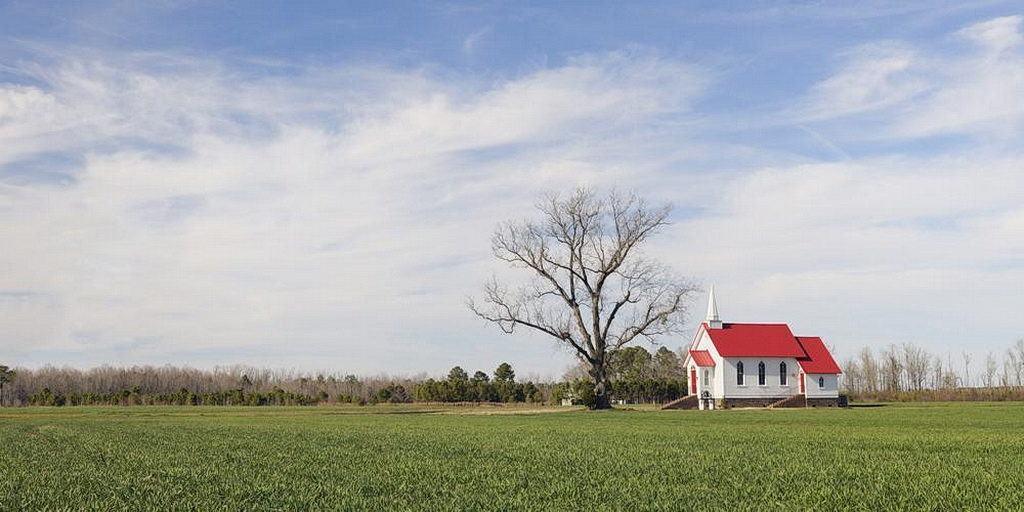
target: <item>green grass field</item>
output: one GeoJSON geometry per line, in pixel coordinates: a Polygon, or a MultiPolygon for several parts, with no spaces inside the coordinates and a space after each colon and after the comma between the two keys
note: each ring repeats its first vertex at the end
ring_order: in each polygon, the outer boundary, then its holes
{"type": "Polygon", "coordinates": [[[1021,509],[1024,505],[1024,403],[906,405],[840,410],[633,411],[484,414],[485,408],[376,407],[360,408],[89,408],[0,410],[0,510],[65,509],[188,509],[192,510],[321,509],[710,509],[1021,509]]]}

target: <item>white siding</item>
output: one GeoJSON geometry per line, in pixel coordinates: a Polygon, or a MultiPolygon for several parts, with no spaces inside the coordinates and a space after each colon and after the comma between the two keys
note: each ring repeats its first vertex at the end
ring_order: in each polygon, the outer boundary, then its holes
{"type": "Polygon", "coordinates": [[[732,358],[724,358],[721,371],[724,387],[723,391],[726,398],[763,398],[792,396],[799,393],[798,381],[799,367],[795,358],[764,358],[750,357],[732,358]],[[744,385],[737,385],[737,364],[741,360],[744,365],[744,385]],[[758,385],[758,365],[761,361],[765,363],[765,385],[758,385]],[[780,385],[780,364],[783,360],[786,364],[787,386],[780,385]]]}
{"type": "Polygon", "coordinates": [[[704,368],[699,367],[690,359],[688,365],[688,379],[690,374],[689,369],[696,369],[698,378],[697,394],[699,395],[706,389],[703,382],[703,371],[706,369],[710,371],[711,375],[711,385],[708,387],[715,399],[722,398],[724,390],[722,377],[723,369],[723,359],[718,353],[706,331],[702,328],[699,332],[697,338],[691,347],[691,350],[707,350],[715,362],[715,368],[704,368]]]}
{"type": "Polygon", "coordinates": [[[838,375],[832,374],[806,374],[806,396],[809,398],[833,398],[838,397],[838,375]],[[819,388],[819,377],[824,378],[824,388],[819,388]]]}

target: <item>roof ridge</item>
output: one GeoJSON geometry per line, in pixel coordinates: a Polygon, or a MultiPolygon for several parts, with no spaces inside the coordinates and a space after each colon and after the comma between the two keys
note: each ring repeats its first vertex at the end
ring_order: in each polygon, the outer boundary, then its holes
{"type": "Polygon", "coordinates": [[[789,325],[785,323],[730,323],[723,325],[723,329],[705,329],[717,351],[722,357],[741,357],[752,356],[775,357],[796,357],[803,356],[805,352],[800,343],[793,335],[789,325]]]}

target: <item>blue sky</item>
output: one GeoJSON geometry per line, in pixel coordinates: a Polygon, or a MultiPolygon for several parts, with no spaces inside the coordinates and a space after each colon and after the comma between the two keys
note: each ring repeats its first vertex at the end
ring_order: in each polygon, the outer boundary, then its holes
{"type": "MultiPolygon", "coordinates": [[[[528,374],[558,376],[572,357],[540,337],[503,335],[472,317],[462,303],[501,268],[489,258],[488,236],[499,221],[524,216],[538,193],[581,186],[630,189],[676,206],[674,223],[649,252],[705,285],[715,283],[726,321],[785,321],[799,334],[824,336],[843,359],[864,347],[914,341],[937,353],[998,354],[1024,334],[1024,258],[1024,8],[1011,2],[742,3],[395,3],[79,3],[42,7],[36,2],[0,2],[0,298],[0,359],[15,364],[253,364],[362,373],[439,373],[455,364],[487,369],[506,359],[528,374]]],[[[674,349],[689,340],[664,339],[674,349]]]]}

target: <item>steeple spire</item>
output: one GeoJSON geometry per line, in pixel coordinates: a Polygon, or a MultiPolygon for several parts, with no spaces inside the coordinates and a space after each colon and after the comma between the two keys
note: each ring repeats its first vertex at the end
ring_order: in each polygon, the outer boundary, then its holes
{"type": "Polygon", "coordinates": [[[714,285],[712,285],[710,289],[706,316],[705,320],[710,329],[718,329],[722,328],[722,323],[719,316],[715,295],[714,285]]]}

